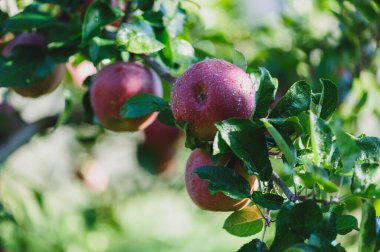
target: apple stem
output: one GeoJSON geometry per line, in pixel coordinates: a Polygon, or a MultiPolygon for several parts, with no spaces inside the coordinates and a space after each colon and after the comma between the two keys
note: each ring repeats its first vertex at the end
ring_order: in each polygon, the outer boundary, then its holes
{"type": "Polygon", "coordinates": [[[26,124],[22,127],[16,132],[5,142],[0,146],[0,163],[2,163],[16,150],[21,146],[25,144],[37,133],[42,132],[49,128],[54,126],[57,122],[59,116],[50,116],[52,117],[47,117],[39,120],[33,123],[26,124]]]}
{"type": "Polygon", "coordinates": [[[279,186],[286,196],[290,201],[295,202],[297,201],[297,197],[289,188],[286,184],[280,177],[277,173],[273,171],[271,178],[273,181],[274,182],[279,186]]]}
{"type": "Polygon", "coordinates": [[[168,83],[172,85],[176,82],[177,78],[172,75],[168,70],[153,58],[147,55],[141,55],[141,57],[147,65],[157,72],[157,73],[161,78],[165,79],[168,83]]]}

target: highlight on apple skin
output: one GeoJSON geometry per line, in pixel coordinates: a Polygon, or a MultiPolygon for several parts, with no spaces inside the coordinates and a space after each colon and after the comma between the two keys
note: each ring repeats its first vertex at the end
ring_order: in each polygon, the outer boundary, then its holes
{"type": "Polygon", "coordinates": [[[106,128],[113,131],[135,131],[142,130],[149,126],[158,117],[156,112],[143,117],[123,119],[120,115],[120,111],[125,102],[130,98],[138,94],[147,93],[162,97],[163,92],[161,82],[156,73],[148,69],[142,65],[130,62],[128,63],[118,62],[106,66],[98,72],[91,86],[90,94],[91,104],[96,116],[102,125],[106,128]]]}
{"type": "MultiPolygon", "coordinates": [[[[211,166],[213,165],[209,155],[207,151],[200,149],[193,150],[188,159],[185,172],[185,178],[186,188],[189,195],[192,200],[196,205],[202,209],[206,210],[215,211],[236,211],[244,207],[249,204],[250,200],[248,199],[239,200],[233,199],[225,195],[221,191],[215,194],[211,194],[208,189],[209,183],[207,180],[200,179],[198,175],[192,173],[196,168],[204,166],[211,166]]],[[[257,186],[256,184],[256,176],[251,176],[245,173],[242,162],[238,160],[235,160],[234,170],[244,177],[251,185],[251,191],[252,193],[257,186]]],[[[223,165],[223,162],[218,165],[223,165]]]]}
{"type": "Polygon", "coordinates": [[[207,59],[191,66],[176,82],[173,87],[170,101],[174,117],[177,121],[181,122],[185,121],[189,123],[189,129],[192,135],[196,138],[203,141],[212,141],[216,132],[215,123],[232,117],[249,118],[255,107],[255,87],[253,82],[249,76],[240,68],[228,62],[218,59],[207,59]]]}

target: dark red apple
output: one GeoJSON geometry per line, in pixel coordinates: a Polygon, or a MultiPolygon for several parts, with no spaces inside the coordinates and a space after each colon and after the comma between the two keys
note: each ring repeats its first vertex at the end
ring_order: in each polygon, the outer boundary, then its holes
{"type": "MultiPolygon", "coordinates": [[[[201,208],[205,210],[216,211],[235,211],[240,209],[246,206],[250,201],[249,199],[237,200],[231,198],[227,196],[220,192],[213,195],[208,191],[209,182],[206,180],[200,179],[198,175],[192,173],[196,168],[204,166],[211,166],[213,165],[209,155],[207,152],[201,149],[195,149],[191,154],[187,162],[185,173],[185,178],[186,188],[189,195],[194,203],[201,208]]],[[[243,164],[239,161],[236,161],[234,168],[237,172],[249,181],[251,185],[251,193],[255,188],[256,176],[250,176],[244,172],[243,164]]],[[[218,165],[223,165],[222,163],[218,165]]]]}
{"type": "Polygon", "coordinates": [[[180,122],[185,121],[189,122],[189,128],[194,137],[204,141],[208,141],[213,140],[216,132],[215,123],[232,117],[249,118],[255,106],[255,87],[250,77],[240,68],[223,60],[217,59],[208,59],[191,66],[176,82],[172,90],[171,99],[171,105],[175,119],[180,122]]]}
{"type": "MultiPolygon", "coordinates": [[[[37,78],[33,79],[29,85],[21,87],[14,87],[13,90],[17,93],[23,96],[35,98],[49,93],[53,91],[58,87],[64,76],[65,70],[64,64],[58,64],[55,68],[51,73],[42,78],[37,78]]],[[[32,32],[30,33],[23,33],[18,36],[14,39],[4,48],[3,52],[3,56],[7,58],[11,56],[12,50],[16,47],[22,45],[31,45],[40,46],[46,49],[47,45],[47,39],[44,35],[37,33],[32,32]]]]}
{"type": "Polygon", "coordinates": [[[173,160],[178,148],[179,141],[183,134],[178,128],[168,126],[163,124],[156,119],[150,126],[145,129],[145,139],[143,143],[138,147],[141,155],[142,155],[139,159],[140,162],[145,169],[154,174],[160,174],[170,170],[173,168],[174,160],[173,160]],[[150,162],[146,162],[148,158],[150,162]]]}
{"type": "Polygon", "coordinates": [[[138,94],[147,93],[162,97],[162,87],[161,82],[157,74],[141,65],[134,63],[127,63],[119,62],[107,66],[100,70],[93,81],[90,94],[92,107],[96,116],[104,127],[113,131],[135,131],[142,130],[149,126],[157,118],[157,113],[153,113],[142,117],[126,119],[121,118],[120,111],[127,99],[138,94]]]}

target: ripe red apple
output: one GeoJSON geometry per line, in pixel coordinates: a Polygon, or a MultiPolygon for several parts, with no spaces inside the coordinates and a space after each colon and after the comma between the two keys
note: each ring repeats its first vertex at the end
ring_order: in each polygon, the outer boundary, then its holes
{"type": "MultiPolygon", "coordinates": [[[[65,70],[64,64],[58,64],[55,68],[51,73],[42,78],[35,78],[29,85],[21,87],[13,87],[14,91],[19,94],[26,97],[31,97],[35,98],[49,93],[53,91],[58,87],[64,76],[65,70]]],[[[12,50],[16,47],[22,45],[33,45],[40,46],[46,49],[47,45],[47,39],[44,35],[32,32],[30,33],[23,33],[18,36],[14,39],[4,48],[3,52],[3,56],[7,58],[11,56],[12,50]]]]}
{"type": "MultiPolygon", "coordinates": [[[[250,201],[249,199],[240,200],[236,200],[229,197],[220,192],[213,195],[208,191],[209,182],[206,180],[200,179],[198,175],[192,173],[196,168],[204,166],[211,166],[213,165],[209,155],[207,152],[201,149],[195,149],[191,154],[187,162],[185,173],[185,179],[186,187],[187,191],[191,198],[193,202],[201,208],[205,210],[216,211],[235,211],[240,209],[246,206],[250,201]]],[[[234,167],[235,171],[236,171],[246,179],[251,185],[251,192],[253,192],[255,186],[256,178],[255,176],[250,176],[244,172],[243,164],[239,161],[237,161],[234,167]]],[[[222,163],[218,165],[223,165],[222,163]]]]}
{"type": "Polygon", "coordinates": [[[177,150],[179,141],[182,136],[182,132],[177,128],[168,126],[163,124],[156,119],[150,126],[145,129],[145,139],[143,143],[138,147],[143,152],[142,154],[144,159],[151,159],[151,162],[149,164],[141,160],[140,164],[141,163],[145,169],[154,174],[161,174],[165,172],[170,171],[174,164],[173,160],[177,150]]]}
{"type": "Polygon", "coordinates": [[[223,60],[217,59],[208,59],[191,66],[176,82],[172,90],[171,99],[171,105],[174,117],[178,122],[185,121],[189,122],[189,128],[194,137],[204,141],[209,141],[213,139],[216,132],[215,123],[233,117],[248,118],[253,111],[255,104],[255,89],[254,84],[248,75],[240,68],[223,60]]]}
{"type": "Polygon", "coordinates": [[[93,81],[90,94],[92,106],[95,114],[103,126],[109,130],[118,131],[135,131],[142,130],[149,126],[157,118],[157,113],[153,113],[149,115],[137,118],[123,119],[120,115],[120,111],[127,99],[141,93],[149,93],[158,96],[162,96],[162,87],[161,82],[157,74],[141,65],[134,63],[127,63],[119,62],[107,66],[100,70],[93,81]]]}
{"type": "Polygon", "coordinates": [[[75,84],[80,87],[82,87],[83,83],[86,79],[88,77],[92,75],[96,74],[97,70],[92,62],[91,62],[87,60],[82,61],[82,62],[75,66],[71,63],[67,63],[67,68],[70,73],[74,83],[75,84]]]}

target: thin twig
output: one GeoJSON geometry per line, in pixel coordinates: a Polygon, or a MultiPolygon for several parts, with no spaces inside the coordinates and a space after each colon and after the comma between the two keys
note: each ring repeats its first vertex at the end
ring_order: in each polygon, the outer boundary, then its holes
{"type": "Polygon", "coordinates": [[[271,178],[281,189],[289,200],[296,203],[297,197],[289,188],[285,183],[279,176],[276,172],[273,172],[271,178]]]}
{"type": "Polygon", "coordinates": [[[49,128],[54,126],[56,124],[58,117],[56,116],[50,116],[52,117],[47,117],[30,124],[26,124],[13,134],[5,143],[0,146],[0,163],[2,163],[15,151],[20,147],[30,141],[31,138],[38,133],[41,133],[45,131],[49,128]]]}
{"type": "Polygon", "coordinates": [[[145,55],[141,55],[141,56],[145,63],[151,67],[152,69],[156,71],[159,76],[164,79],[171,84],[174,84],[177,78],[172,75],[168,70],[154,59],[152,57],[145,55]]]}

